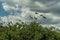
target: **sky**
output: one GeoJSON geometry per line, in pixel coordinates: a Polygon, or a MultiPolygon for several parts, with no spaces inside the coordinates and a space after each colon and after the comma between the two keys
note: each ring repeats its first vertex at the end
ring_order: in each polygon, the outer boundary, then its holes
{"type": "Polygon", "coordinates": [[[44,25],[51,25],[58,26],[59,28],[60,24],[60,0],[0,0],[0,22],[7,23],[11,21],[13,22],[11,23],[15,23],[20,21],[21,19],[21,22],[28,22],[26,23],[31,22],[33,21],[33,19],[32,19],[28,16],[36,17],[38,20],[37,21],[42,23],[44,25]],[[41,14],[45,16],[47,18],[45,19],[44,19],[38,15],[42,15],[41,14]],[[35,11],[36,12],[40,13],[37,15],[35,15],[35,11]]]}
{"type": "Polygon", "coordinates": [[[6,12],[3,8],[1,0],[0,2],[0,16],[5,16],[9,15],[8,12],[6,12]],[[6,14],[5,15],[5,13],[6,13],[6,14]]]}

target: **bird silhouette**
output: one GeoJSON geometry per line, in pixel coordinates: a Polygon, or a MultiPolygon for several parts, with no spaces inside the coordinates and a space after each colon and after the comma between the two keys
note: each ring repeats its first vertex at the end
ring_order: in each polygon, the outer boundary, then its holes
{"type": "Polygon", "coordinates": [[[46,17],[42,15],[39,16],[42,16],[45,20],[46,18],[46,17]]]}
{"type": "Polygon", "coordinates": [[[38,20],[36,19],[38,18],[34,17],[35,20],[38,20]]]}
{"type": "MultiPolygon", "coordinates": [[[[42,15],[39,16],[42,16],[45,20],[46,18],[46,17],[42,15]]],[[[37,12],[34,14],[39,14],[37,12]]],[[[35,19],[36,19],[36,18],[35,17],[35,19]]]]}
{"type": "Polygon", "coordinates": [[[36,11],[35,14],[38,14],[36,11]]]}
{"type": "Polygon", "coordinates": [[[32,19],[34,18],[32,16],[28,16],[32,19]]]}

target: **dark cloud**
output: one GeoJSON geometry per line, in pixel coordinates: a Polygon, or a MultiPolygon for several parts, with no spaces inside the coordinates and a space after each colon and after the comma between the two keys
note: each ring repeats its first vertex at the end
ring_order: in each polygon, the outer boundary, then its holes
{"type": "Polygon", "coordinates": [[[33,2],[37,2],[41,3],[47,7],[44,8],[43,6],[42,8],[36,5],[31,5],[29,6],[32,11],[35,11],[43,13],[50,13],[50,12],[54,14],[54,15],[58,15],[59,17],[60,13],[60,0],[32,0],[33,4],[35,3],[33,2]]]}
{"type": "MultiPolygon", "coordinates": [[[[41,22],[43,24],[49,25],[49,24],[60,24],[60,0],[23,0],[23,1],[21,0],[22,2],[19,2],[20,1],[14,0],[14,1],[11,0],[9,0],[8,1],[6,0],[4,2],[5,5],[2,5],[7,7],[6,5],[8,5],[9,8],[8,9],[9,9],[9,12],[14,12],[14,13],[21,13],[24,17],[27,17],[26,22],[30,18],[27,16],[32,15],[33,16],[34,15],[33,12],[38,12],[44,14],[44,16],[46,16],[47,17],[47,19],[43,19],[42,17],[41,19],[38,19],[39,22],[41,22]],[[16,3],[18,4],[18,6],[16,10],[16,3]],[[52,14],[52,15],[46,15],[46,14],[52,14]],[[56,19],[53,18],[58,17],[56,19]],[[25,13],[27,11],[28,13],[25,13]],[[30,12],[32,12],[31,14],[30,12]],[[21,10],[23,10],[21,11],[21,10]],[[15,2],[14,2],[15,1],[15,2]],[[17,2],[16,2],[17,1],[17,2]],[[19,3],[18,3],[19,2],[19,3]],[[28,8],[28,9],[27,9],[28,8]],[[18,10],[17,10],[18,9],[18,10]],[[25,16],[24,16],[25,15],[25,16]]],[[[24,21],[24,18],[23,18],[23,21],[24,21]]],[[[8,11],[8,10],[7,10],[8,11]]],[[[19,16],[20,17],[20,16],[19,16]]]]}
{"type": "Polygon", "coordinates": [[[46,3],[57,2],[60,0],[33,0],[31,1],[36,1],[41,2],[45,4],[46,3]]]}

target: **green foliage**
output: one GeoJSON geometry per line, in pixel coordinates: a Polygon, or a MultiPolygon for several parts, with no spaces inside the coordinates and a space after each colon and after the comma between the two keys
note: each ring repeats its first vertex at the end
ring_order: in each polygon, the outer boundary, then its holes
{"type": "Polygon", "coordinates": [[[42,27],[39,23],[33,22],[30,24],[29,25],[16,23],[17,24],[13,25],[8,24],[8,26],[9,27],[5,26],[0,25],[0,40],[60,40],[60,32],[55,31],[55,28],[51,27],[53,28],[42,27]]]}

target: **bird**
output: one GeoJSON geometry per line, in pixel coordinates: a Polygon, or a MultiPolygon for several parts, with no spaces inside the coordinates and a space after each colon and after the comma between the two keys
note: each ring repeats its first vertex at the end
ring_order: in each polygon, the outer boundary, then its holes
{"type": "Polygon", "coordinates": [[[45,20],[46,18],[46,17],[42,15],[39,16],[42,16],[45,20]]]}
{"type": "Polygon", "coordinates": [[[37,12],[34,14],[39,14],[37,12]]]}
{"type": "MultiPolygon", "coordinates": [[[[46,18],[46,17],[42,15],[39,16],[42,16],[45,20],[46,18]]],[[[38,14],[36,11],[35,14],[38,14]]],[[[36,17],[35,19],[37,19],[36,17]]]]}
{"type": "Polygon", "coordinates": [[[43,16],[44,19],[47,19],[45,18],[47,17],[43,16]]]}
{"type": "Polygon", "coordinates": [[[38,18],[34,17],[35,20],[38,20],[36,19],[38,18]]]}
{"type": "Polygon", "coordinates": [[[32,16],[28,16],[32,19],[34,18],[32,16]]]}

